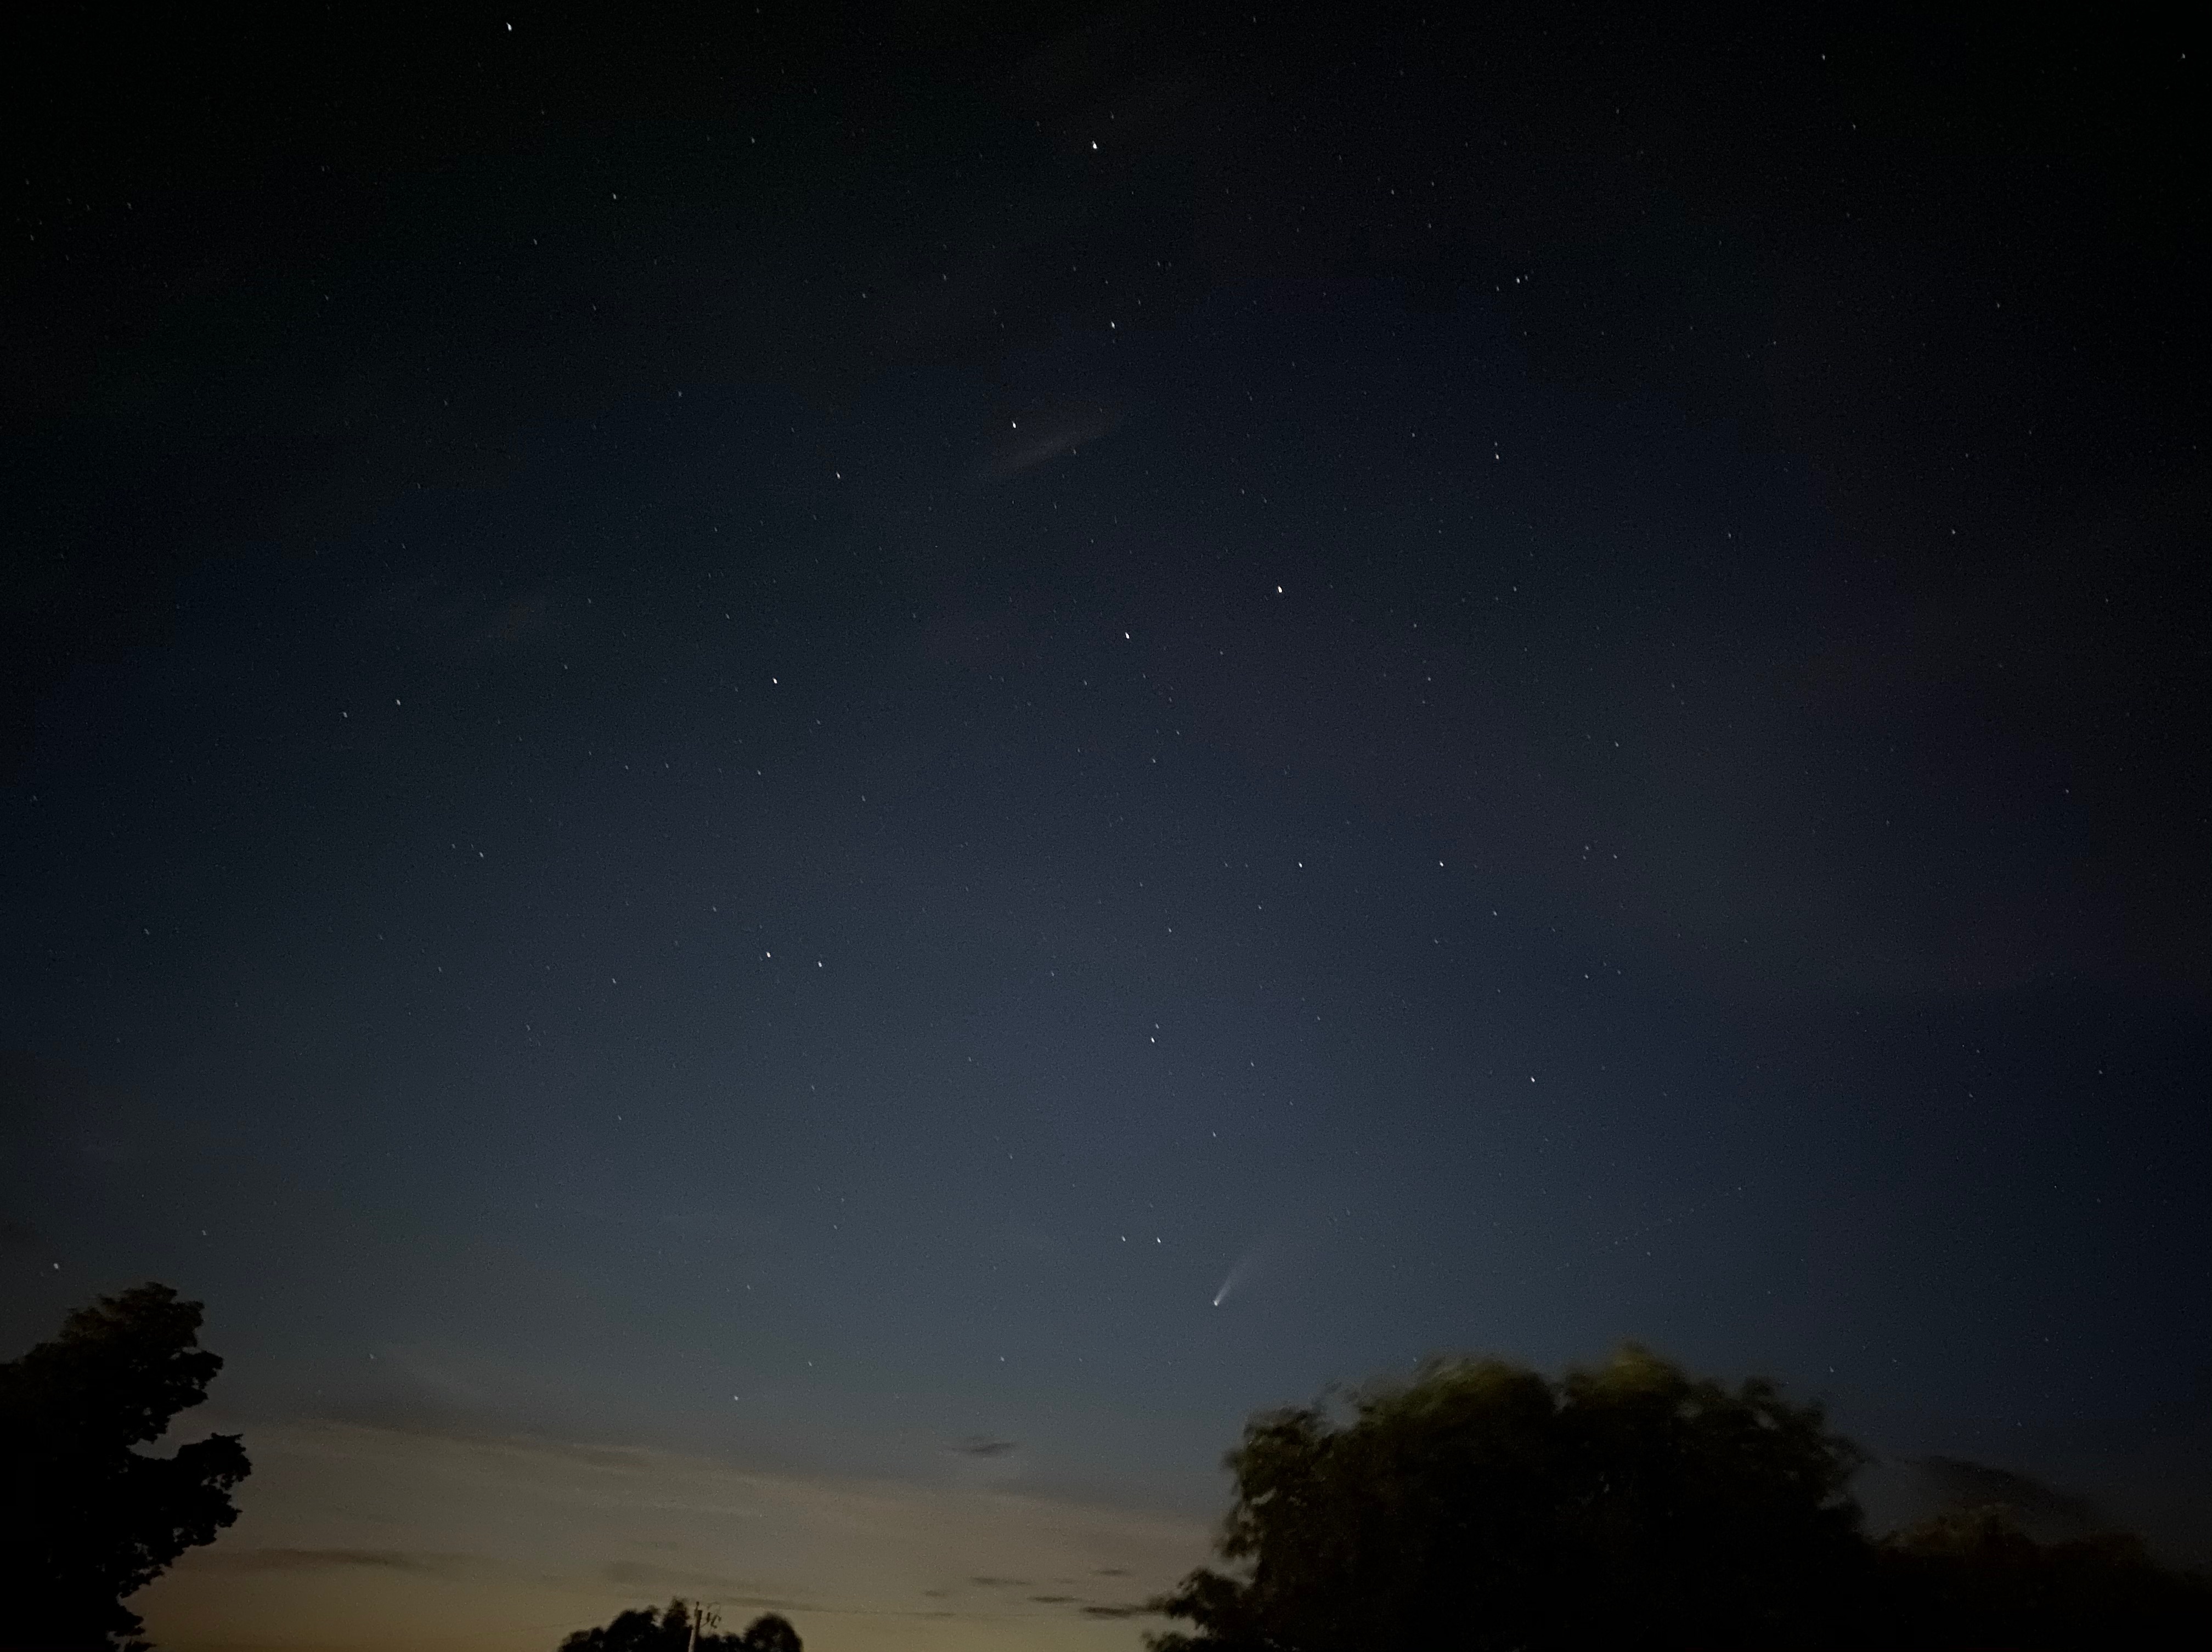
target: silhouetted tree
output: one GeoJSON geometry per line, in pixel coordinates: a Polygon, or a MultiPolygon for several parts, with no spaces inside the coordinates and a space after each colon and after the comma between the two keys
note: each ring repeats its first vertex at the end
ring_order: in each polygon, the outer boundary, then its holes
{"type": "Polygon", "coordinates": [[[159,1458],[133,1449],[160,1438],[177,1413],[201,1402],[222,1360],[197,1345],[203,1309],[163,1285],[145,1284],[70,1314],[58,1337],[0,1366],[0,1639],[26,1645],[105,1647],[135,1636],[143,1625],[121,1602],[191,1547],[209,1543],[237,1517],[229,1494],[251,1469],[237,1436],[213,1436],[159,1458]]]}
{"type": "Polygon", "coordinates": [[[1194,1628],[1150,1637],[1156,1652],[1358,1652],[1449,1647],[1476,1652],[1552,1652],[1553,1649],[1796,1648],[1843,1642],[1868,1556],[1845,1484],[1863,1457],[1826,1426],[1820,1407],[1787,1404],[1771,1382],[1723,1388],[1632,1345],[1598,1369],[1559,1380],[1497,1361],[1431,1363],[1408,1383],[1358,1393],[1344,1422],[1314,1406],[1259,1416],[1228,1458],[1237,1494],[1218,1546],[1237,1571],[1199,1570],[1158,1605],[1194,1628]]]}
{"type": "Polygon", "coordinates": [[[696,1646],[696,1652],[803,1652],[800,1637],[787,1620],[773,1613],[757,1618],[742,1634],[723,1633],[713,1628],[714,1615],[697,1603],[677,1598],[663,1609],[647,1607],[622,1612],[606,1625],[571,1633],[561,1643],[561,1652],[691,1652],[696,1646]]]}
{"type": "Polygon", "coordinates": [[[1994,1506],[1944,1515],[1879,1543],[1880,1606],[1869,1641],[1895,1649],[1995,1649],[2005,1652],[2089,1652],[2089,1649],[2202,1649],[2212,1646],[2212,1592],[2201,1578],[2161,1568],[2131,1535],[2110,1534],[2049,1544],[2038,1543],[2020,1528],[2009,1509],[1994,1506]]]}
{"type": "Polygon", "coordinates": [[[779,1614],[769,1613],[757,1618],[746,1629],[742,1640],[748,1652],[803,1652],[803,1643],[794,1627],[779,1614]]]}

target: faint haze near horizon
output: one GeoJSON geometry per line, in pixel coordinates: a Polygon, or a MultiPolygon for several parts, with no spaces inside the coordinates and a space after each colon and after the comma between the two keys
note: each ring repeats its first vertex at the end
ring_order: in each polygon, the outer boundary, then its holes
{"type": "Polygon", "coordinates": [[[793,1620],[811,1652],[967,1647],[1125,1652],[1148,1621],[1136,1608],[1206,1558],[1210,1527],[1198,1520],[955,1485],[757,1473],[683,1453],[321,1423],[263,1425],[249,1436],[256,1468],[238,1526],[132,1600],[158,1643],[180,1648],[245,1644],[374,1652],[396,1645],[487,1652],[549,1652],[562,1635],[641,1603],[680,1595],[718,1606],[726,1624],[772,1610],[793,1620]]]}

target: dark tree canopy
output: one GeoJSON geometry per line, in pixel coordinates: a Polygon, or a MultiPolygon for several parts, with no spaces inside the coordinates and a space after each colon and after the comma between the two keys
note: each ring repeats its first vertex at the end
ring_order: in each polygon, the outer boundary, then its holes
{"type": "Polygon", "coordinates": [[[663,1609],[647,1607],[622,1612],[607,1625],[571,1633],[561,1643],[561,1652],[803,1652],[800,1637],[787,1620],[772,1613],[756,1618],[742,1634],[720,1632],[714,1613],[698,1604],[678,1598],[663,1609]]]}
{"type": "Polygon", "coordinates": [[[749,1652],[803,1652],[803,1643],[794,1627],[781,1615],[770,1613],[757,1617],[744,1631],[743,1642],[749,1652]]]}
{"type": "Polygon", "coordinates": [[[1863,1551],[1845,1484],[1863,1459],[1853,1446],[1827,1429],[1818,1406],[1790,1405],[1765,1382],[1726,1389],[1632,1346],[1601,1368],[1555,1381],[1498,1361],[1431,1363],[1410,1382],[1358,1394],[1346,1423],[1310,1407],[1256,1418],[1228,1459],[1237,1491],[1220,1547],[1237,1572],[1197,1571],[1161,1604],[1194,1630],[1153,1637],[1160,1652],[1368,1652],[1368,1649],[1450,1646],[1477,1652],[1573,1648],[1781,1648],[1830,1642],[1863,1551]]]}
{"type": "Polygon", "coordinates": [[[2024,1534],[2008,1509],[1993,1506],[1948,1514],[1882,1540],[1878,1548],[1881,1585],[1870,1643],[1897,1649],[2003,1648],[2011,1652],[2069,1652],[2089,1648],[2188,1649],[2212,1648],[2212,1592],[2202,1580],[2155,1564],[2138,1539],[2116,1533],[2044,1545],[2024,1534]]]}
{"type": "Polygon", "coordinates": [[[1883,1649],[1885,1652],[2063,1652],[2212,1647],[2212,1594],[2200,1579],[2160,1568],[2134,1538],[2109,1535],[2046,1545],[2031,1540],[2001,1509],[1969,1510],[1876,1542],[1864,1538],[1847,1482],[1866,1459],[1810,1405],[1792,1405],[1762,1380],[1726,1388],[1631,1345],[1601,1367],[1554,1380],[1499,1361],[1431,1363],[1409,1382],[1358,1393],[1341,1422],[1318,1406],[1256,1417],[1228,1460],[1237,1493],[1219,1546],[1231,1570],[1196,1571],[1158,1606],[1191,1628],[1151,1637],[1154,1652],[1387,1652],[1444,1646],[1472,1652],[1727,1652],[1727,1649],[1883,1649]]]}
{"type": "Polygon", "coordinates": [[[59,1335],[0,1365],[0,1427],[6,1434],[0,1481],[0,1637],[26,1645],[101,1646],[137,1635],[142,1622],[121,1603],[192,1546],[209,1543],[237,1516],[229,1494],[251,1467],[237,1436],[213,1436],[160,1458],[134,1449],[160,1438],[175,1415],[201,1402],[222,1360],[197,1344],[203,1310],[165,1285],[148,1283],[70,1314],[59,1335]]]}

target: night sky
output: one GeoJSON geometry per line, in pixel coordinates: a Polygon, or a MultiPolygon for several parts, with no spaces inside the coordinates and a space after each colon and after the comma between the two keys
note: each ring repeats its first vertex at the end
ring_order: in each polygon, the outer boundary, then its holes
{"type": "Polygon", "coordinates": [[[1559,1367],[1634,1337],[1716,1375],[1773,1374],[1878,1452],[1869,1507],[1903,1519],[1942,1493],[1934,1454],[2027,1473],[2188,1557],[2212,1555],[2207,524],[2204,56],[2181,36],[1987,34],[1854,9],[1826,32],[1515,7],[1443,26],[1364,6],[1325,26],[1166,5],[656,12],[114,30],[100,17],[9,46],[9,167],[0,635],[0,1353],[14,1354],[94,1294],[153,1277],[203,1300],[226,1371],[196,1427],[238,1427],[258,1465],[237,1528],[139,1601],[173,1648],[447,1643],[525,1648],[672,1591],[786,1609],[812,1646],[1135,1646],[1127,1606],[1196,1562],[1227,1492],[1218,1460],[1250,1412],[1456,1350],[1559,1367]]]}

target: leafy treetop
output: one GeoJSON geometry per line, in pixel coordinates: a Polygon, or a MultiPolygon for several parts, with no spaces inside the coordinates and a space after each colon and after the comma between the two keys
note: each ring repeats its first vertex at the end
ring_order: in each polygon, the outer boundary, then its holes
{"type": "Polygon", "coordinates": [[[0,1475],[0,1599],[7,1601],[7,1638],[27,1645],[106,1646],[137,1635],[143,1625],[121,1602],[191,1547],[209,1543],[237,1517],[229,1494],[251,1470],[237,1436],[212,1436],[159,1458],[135,1449],[161,1436],[176,1414],[200,1403],[223,1361],[197,1344],[203,1309],[167,1286],[149,1283],[100,1300],[70,1315],[58,1336],[0,1365],[0,1426],[6,1441],[0,1475]]]}
{"type": "Polygon", "coordinates": [[[1410,1382],[1352,1394],[1348,1421],[1313,1406],[1259,1416],[1227,1460],[1237,1490],[1219,1548],[1237,1571],[1198,1570],[1159,1605],[1193,1629],[1153,1637],[1155,1652],[1331,1652],[1449,1644],[1477,1652],[1538,1652],[1549,1648],[1774,1647],[1820,1643],[1861,1554],[1856,1509],[1844,1491],[1862,1455],[1827,1427],[1818,1406],[1788,1404],[1768,1382],[1725,1388],[1632,1345],[1601,1367],[1554,1380],[1498,1360],[1431,1362],[1410,1382]]]}

